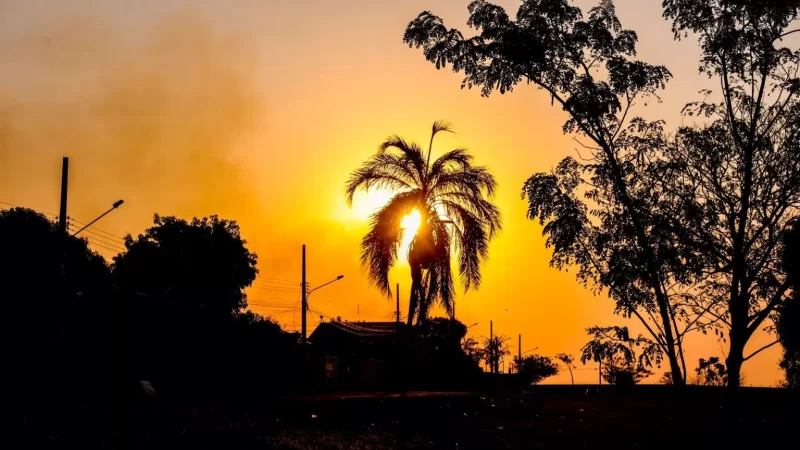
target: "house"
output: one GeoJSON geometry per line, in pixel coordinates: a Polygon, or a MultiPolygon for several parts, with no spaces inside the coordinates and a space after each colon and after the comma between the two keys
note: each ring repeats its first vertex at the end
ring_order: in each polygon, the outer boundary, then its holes
{"type": "Polygon", "coordinates": [[[392,389],[396,384],[401,357],[400,341],[402,333],[397,333],[405,326],[394,322],[358,322],[333,321],[321,323],[308,338],[311,348],[311,362],[314,380],[317,387],[323,390],[342,391],[375,391],[392,389]]]}

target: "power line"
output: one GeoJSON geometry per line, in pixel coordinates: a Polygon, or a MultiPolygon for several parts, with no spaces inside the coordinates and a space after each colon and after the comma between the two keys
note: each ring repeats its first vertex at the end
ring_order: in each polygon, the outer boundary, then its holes
{"type": "MultiPolygon", "coordinates": [[[[128,250],[124,246],[118,242],[112,240],[108,238],[102,236],[91,234],[83,234],[85,231],[80,236],[88,240],[90,239],[94,239],[99,242],[111,246],[118,247],[122,251],[128,250]]],[[[72,226],[68,226],[69,231],[75,231],[76,227],[72,226]]]]}
{"type": "Polygon", "coordinates": [[[102,240],[104,239],[91,235],[86,235],[84,236],[80,236],[80,238],[85,239],[91,243],[99,243],[108,246],[114,247],[122,251],[127,250],[124,245],[111,241],[107,240],[102,240]]]}
{"type": "MultiPolygon", "coordinates": [[[[123,242],[124,244],[125,239],[117,237],[112,237],[100,233],[96,230],[91,228],[85,229],[80,233],[82,234],[86,233],[87,234],[94,235],[100,238],[107,239],[116,243],[123,242]]],[[[74,225],[70,223],[67,225],[74,229],[79,230],[78,225],[74,225]]]]}
{"type": "Polygon", "coordinates": [[[299,285],[302,283],[299,281],[284,279],[282,279],[264,276],[258,275],[257,279],[269,280],[279,282],[283,282],[290,283],[295,285],[299,285]]]}
{"type": "MultiPolygon", "coordinates": [[[[124,237],[99,229],[93,226],[89,227],[88,228],[88,229],[109,235],[111,237],[117,238],[122,240],[126,239],[124,237]]],[[[68,220],[80,225],[87,225],[87,223],[83,222],[82,222],[71,217],[68,217],[68,220]]]]}
{"type": "Polygon", "coordinates": [[[278,287],[290,289],[300,290],[301,288],[300,284],[289,284],[269,283],[256,280],[253,283],[253,285],[258,285],[268,287],[278,287]]]}
{"type": "Polygon", "coordinates": [[[111,251],[115,252],[120,253],[125,250],[119,250],[121,249],[110,247],[111,246],[106,246],[96,242],[89,241],[89,244],[93,247],[98,247],[111,251]]]}
{"type": "Polygon", "coordinates": [[[271,288],[259,286],[252,286],[251,284],[250,288],[253,289],[276,292],[295,293],[299,291],[299,289],[293,289],[275,288],[271,288]]]}
{"type": "Polygon", "coordinates": [[[3,201],[0,201],[0,204],[4,204],[12,207],[28,209],[47,216],[57,217],[57,215],[52,213],[49,213],[44,211],[38,210],[15,204],[3,201]]]}
{"type": "Polygon", "coordinates": [[[259,283],[266,284],[283,286],[300,287],[300,283],[296,283],[287,281],[278,281],[262,280],[261,278],[257,278],[252,281],[255,283],[259,283]]]}

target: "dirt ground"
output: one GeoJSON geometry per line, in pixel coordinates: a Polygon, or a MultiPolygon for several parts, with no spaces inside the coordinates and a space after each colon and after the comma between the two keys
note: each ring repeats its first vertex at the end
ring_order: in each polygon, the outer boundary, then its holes
{"type": "MultiPolygon", "coordinates": [[[[135,415],[134,448],[207,449],[257,448],[272,449],[463,449],[582,448],[706,448],[730,443],[739,449],[751,442],[759,448],[770,443],[797,441],[797,393],[772,389],[743,389],[735,401],[719,388],[693,388],[679,394],[664,386],[639,386],[627,392],[593,386],[538,386],[529,392],[518,394],[412,393],[406,398],[396,395],[359,394],[285,398],[242,405],[200,405],[150,396],[139,403],[135,415]]],[[[118,434],[114,436],[118,445],[132,437],[118,434]]]]}

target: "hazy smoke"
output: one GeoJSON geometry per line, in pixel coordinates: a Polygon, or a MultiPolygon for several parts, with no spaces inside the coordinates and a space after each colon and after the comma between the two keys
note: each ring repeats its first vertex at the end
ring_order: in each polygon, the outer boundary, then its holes
{"type": "Polygon", "coordinates": [[[245,42],[219,33],[200,18],[168,18],[145,32],[121,34],[96,23],[74,22],[32,29],[26,34],[0,43],[0,60],[4,61],[0,75],[0,193],[24,190],[57,190],[60,156],[71,156],[71,211],[99,208],[97,202],[119,197],[148,214],[205,214],[257,207],[255,198],[238,163],[251,134],[259,125],[264,112],[262,96],[258,89],[255,54],[245,42]],[[42,165],[53,166],[53,170],[41,170],[42,165]]]}

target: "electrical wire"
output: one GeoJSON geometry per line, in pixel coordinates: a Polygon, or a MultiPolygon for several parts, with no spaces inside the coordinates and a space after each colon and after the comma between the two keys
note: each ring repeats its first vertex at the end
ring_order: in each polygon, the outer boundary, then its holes
{"type": "Polygon", "coordinates": [[[111,251],[115,252],[118,254],[124,252],[124,250],[122,250],[101,244],[96,242],[92,242],[91,240],[88,241],[91,247],[98,247],[111,251]]]}
{"type": "MultiPolygon", "coordinates": [[[[122,251],[127,250],[123,244],[121,244],[117,241],[112,240],[112,239],[90,233],[85,232],[89,230],[84,230],[79,237],[87,238],[87,240],[92,239],[96,240],[98,242],[111,246],[118,247],[122,251]]],[[[78,231],[79,229],[72,225],[68,225],[68,230],[73,231],[78,231]]]]}
{"type": "Polygon", "coordinates": [[[127,249],[122,245],[100,240],[92,236],[81,236],[81,238],[86,240],[89,244],[94,245],[109,247],[120,252],[121,253],[126,251],[127,249]]]}
{"type": "MultiPolygon", "coordinates": [[[[91,229],[92,231],[96,231],[107,235],[111,237],[119,239],[124,240],[124,237],[99,229],[93,225],[89,227],[88,226],[87,230],[91,229]]],[[[70,221],[74,222],[79,225],[80,225],[84,226],[88,224],[80,221],[71,217],[68,217],[68,221],[70,221]]]]}
{"type": "Polygon", "coordinates": [[[29,208],[19,205],[3,201],[0,201],[0,204],[4,204],[12,207],[29,209],[38,213],[48,216],[57,217],[57,216],[58,215],[47,212],[31,208],[29,208]]]}

